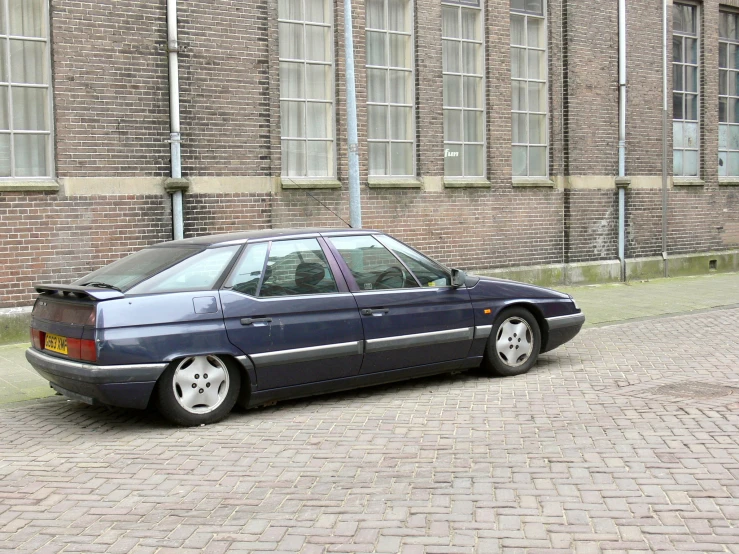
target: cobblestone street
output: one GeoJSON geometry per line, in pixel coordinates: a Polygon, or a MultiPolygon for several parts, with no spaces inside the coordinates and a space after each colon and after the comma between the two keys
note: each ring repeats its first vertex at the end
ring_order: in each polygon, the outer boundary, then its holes
{"type": "Polygon", "coordinates": [[[0,408],[0,551],[81,552],[350,552],[427,553],[693,551],[739,552],[739,308],[586,329],[568,345],[544,356],[529,375],[501,380],[472,372],[284,403],[270,408],[234,414],[222,424],[192,429],[173,429],[153,412],[109,411],[54,397],[0,408]]]}

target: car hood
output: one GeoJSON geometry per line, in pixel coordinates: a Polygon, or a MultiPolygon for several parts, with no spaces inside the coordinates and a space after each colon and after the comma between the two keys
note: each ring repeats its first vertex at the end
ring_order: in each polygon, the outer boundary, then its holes
{"type": "Polygon", "coordinates": [[[503,298],[536,298],[569,299],[570,295],[550,289],[534,285],[498,278],[483,276],[474,276],[470,275],[467,284],[471,297],[474,298],[490,297],[503,298]],[[472,283],[473,279],[477,283],[472,283]]]}

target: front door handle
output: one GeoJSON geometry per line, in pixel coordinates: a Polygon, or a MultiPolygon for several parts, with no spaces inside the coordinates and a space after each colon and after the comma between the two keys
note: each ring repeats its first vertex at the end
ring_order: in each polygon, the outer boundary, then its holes
{"type": "Polygon", "coordinates": [[[361,314],[367,316],[381,316],[389,313],[389,309],[385,308],[377,308],[375,309],[363,309],[361,310],[361,314]]]}
{"type": "Polygon", "coordinates": [[[247,326],[252,324],[265,323],[272,323],[272,317],[254,317],[252,318],[241,318],[240,322],[242,325],[247,326]]]}

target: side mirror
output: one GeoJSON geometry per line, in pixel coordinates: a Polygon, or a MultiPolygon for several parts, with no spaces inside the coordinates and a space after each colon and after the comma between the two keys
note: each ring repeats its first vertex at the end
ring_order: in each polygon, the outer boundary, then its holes
{"type": "Polygon", "coordinates": [[[466,275],[464,271],[457,269],[452,269],[451,274],[451,286],[454,288],[458,288],[464,286],[466,279],[466,275]]]}

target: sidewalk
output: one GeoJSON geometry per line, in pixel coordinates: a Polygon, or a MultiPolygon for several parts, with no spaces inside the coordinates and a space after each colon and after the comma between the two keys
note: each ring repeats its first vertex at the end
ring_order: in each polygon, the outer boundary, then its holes
{"type": "MultiPolygon", "coordinates": [[[[706,310],[715,308],[739,305],[739,273],[728,273],[703,276],[675,278],[625,284],[596,285],[580,287],[565,287],[557,289],[572,294],[587,317],[586,327],[599,326],[620,322],[706,310]]],[[[55,394],[45,381],[26,362],[24,353],[29,344],[0,346],[0,405],[50,396],[55,394]]]]}

